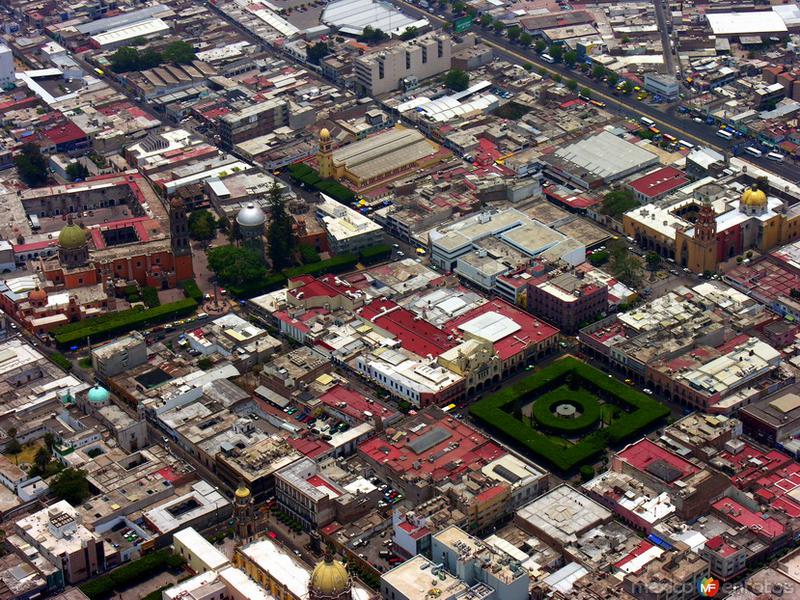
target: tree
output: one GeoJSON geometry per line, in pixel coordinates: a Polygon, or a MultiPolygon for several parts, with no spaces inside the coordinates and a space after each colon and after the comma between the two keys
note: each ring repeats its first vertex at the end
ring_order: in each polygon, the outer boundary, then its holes
{"type": "Polygon", "coordinates": [[[361,35],[357,39],[362,42],[369,44],[377,44],[389,39],[389,36],[379,28],[374,28],[368,25],[363,30],[361,35]]]}
{"type": "Polygon", "coordinates": [[[322,41],[316,43],[307,47],[306,54],[308,62],[315,65],[319,65],[321,60],[330,53],[330,49],[327,43],[322,41]]]}
{"type": "Polygon", "coordinates": [[[641,283],[642,278],[641,269],[641,265],[635,255],[629,252],[624,244],[617,242],[612,244],[610,249],[611,259],[611,270],[613,275],[623,283],[629,286],[638,287],[641,283]]]}
{"type": "Polygon", "coordinates": [[[528,62],[527,62],[522,65],[525,70],[529,72],[530,72],[533,70],[534,66],[532,63],[528,62]]]}
{"type": "Polygon", "coordinates": [[[269,254],[274,270],[278,270],[287,266],[291,265],[293,241],[292,234],[292,221],[286,210],[285,203],[281,188],[277,184],[273,184],[269,191],[270,217],[270,223],[268,232],[269,248],[269,254]]]}
{"type": "Polygon", "coordinates": [[[259,280],[265,276],[266,270],[262,257],[256,252],[248,248],[229,245],[211,249],[208,253],[208,265],[223,285],[242,285],[246,283],[259,280]]]}
{"type": "Polygon", "coordinates": [[[562,76],[558,73],[554,73],[552,76],[552,80],[557,83],[561,83],[562,79],[562,76]]]}
{"type": "Polygon", "coordinates": [[[74,162],[67,166],[66,170],[65,170],[68,177],[72,181],[80,179],[86,179],[89,175],[89,171],[87,167],[82,163],[78,162],[74,162]]]}
{"type": "Polygon", "coordinates": [[[574,92],[578,87],[578,82],[572,79],[568,79],[565,83],[566,86],[569,90],[574,92]]]}
{"type": "Polygon", "coordinates": [[[502,33],[506,27],[505,23],[496,20],[493,26],[494,29],[497,34],[502,34],[502,33]]]}
{"type": "Polygon", "coordinates": [[[601,65],[595,65],[592,70],[592,77],[596,79],[602,79],[606,74],[606,68],[601,65]]]}
{"type": "Polygon", "coordinates": [[[408,26],[399,37],[403,40],[411,40],[419,35],[419,29],[415,26],[408,26]]]}
{"type": "Polygon", "coordinates": [[[518,40],[522,32],[519,26],[515,25],[508,28],[506,34],[509,40],[513,42],[518,40]]]}
{"type": "Polygon", "coordinates": [[[573,50],[568,50],[564,55],[563,59],[566,65],[570,67],[570,68],[574,67],[578,60],[578,56],[577,51],[573,50]]]}
{"type": "Polygon", "coordinates": [[[654,271],[658,268],[661,262],[661,257],[655,252],[651,251],[646,254],[646,258],[645,258],[647,266],[649,270],[654,271]]]}
{"type": "Polygon", "coordinates": [[[159,65],[162,60],[161,54],[151,49],[146,49],[141,52],[135,48],[127,46],[123,46],[113,53],[109,58],[113,71],[117,73],[123,73],[133,71],[145,70],[159,65]]]}
{"type": "Polygon", "coordinates": [[[22,451],[22,447],[20,443],[15,436],[12,436],[10,441],[7,444],[5,449],[6,453],[15,455],[20,453],[22,451]]]}
{"type": "Polygon", "coordinates": [[[580,91],[580,93],[583,97],[587,98],[591,98],[592,92],[590,88],[586,87],[582,87],[580,91]]]}
{"type": "Polygon", "coordinates": [[[608,71],[606,75],[608,82],[609,85],[613,87],[617,84],[619,80],[619,76],[616,72],[612,71],[608,71]]]}
{"type": "Polygon", "coordinates": [[[519,37],[519,43],[522,45],[526,47],[530,46],[533,40],[533,36],[530,34],[526,32],[522,32],[519,37]]]}
{"type": "Polygon", "coordinates": [[[485,15],[482,15],[479,21],[480,26],[486,28],[490,27],[494,21],[491,15],[487,14],[483,14],[485,15]]]}
{"type": "Polygon", "coordinates": [[[44,472],[51,459],[51,455],[46,447],[40,447],[37,452],[34,458],[34,464],[40,472],[44,472]]]}
{"type": "Polygon", "coordinates": [[[23,145],[20,153],[15,157],[15,164],[20,178],[23,182],[32,187],[44,185],[48,178],[47,163],[38,146],[32,143],[27,143],[23,145]]]}
{"type": "Polygon", "coordinates": [[[90,494],[89,484],[84,471],[72,468],[67,468],[60,472],[53,480],[50,484],[50,493],[59,500],[65,500],[73,506],[81,504],[90,494]]]}
{"type": "Polygon", "coordinates": [[[626,94],[630,94],[633,90],[634,86],[632,82],[626,79],[623,85],[623,92],[626,94]]]}
{"type": "Polygon", "coordinates": [[[51,454],[55,445],[55,437],[52,433],[48,432],[44,436],[43,440],[47,449],[51,454]]]}
{"type": "Polygon", "coordinates": [[[175,64],[189,64],[195,59],[195,53],[192,44],[179,40],[170,43],[165,47],[162,53],[162,59],[167,62],[175,64]]]}
{"type": "Polygon", "coordinates": [[[561,60],[563,56],[563,47],[558,44],[551,44],[548,49],[548,52],[553,59],[557,62],[561,60]]]}
{"type": "Polygon", "coordinates": [[[189,214],[188,222],[190,237],[195,240],[202,241],[208,241],[214,239],[216,236],[217,221],[211,213],[207,210],[197,210],[189,214]]]}
{"type": "Polygon", "coordinates": [[[618,218],[625,212],[639,205],[638,201],[636,200],[632,191],[628,187],[608,192],[603,199],[603,205],[601,211],[604,214],[618,218]]]}
{"type": "Polygon", "coordinates": [[[542,53],[546,50],[547,46],[545,41],[541,39],[537,39],[534,46],[537,53],[542,53]]]}
{"type": "Polygon", "coordinates": [[[537,70],[537,74],[543,77],[547,74],[547,70],[544,67],[540,66],[541,67],[537,67],[536,72],[537,70]]]}
{"type": "Polygon", "coordinates": [[[446,74],[444,82],[445,86],[454,91],[459,92],[465,90],[469,85],[469,77],[467,73],[459,69],[452,69],[446,74]]]}
{"type": "Polygon", "coordinates": [[[590,480],[594,477],[595,472],[593,467],[589,465],[584,465],[579,470],[582,482],[586,482],[590,480]]]}

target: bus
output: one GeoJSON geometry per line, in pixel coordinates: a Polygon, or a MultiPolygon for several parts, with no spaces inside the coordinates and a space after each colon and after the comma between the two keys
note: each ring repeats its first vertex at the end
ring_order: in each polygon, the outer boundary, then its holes
{"type": "Polygon", "coordinates": [[[655,126],[651,126],[650,128],[649,126],[649,131],[651,132],[655,135],[659,135],[661,134],[660,130],[656,127],[655,126]]]}
{"type": "Polygon", "coordinates": [[[770,160],[778,162],[782,162],[785,156],[777,152],[770,152],[765,156],[770,160]]]}
{"type": "Polygon", "coordinates": [[[650,128],[655,126],[655,122],[647,117],[641,117],[639,122],[650,128]]]}
{"type": "Polygon", "coordinates": [[[746,153],[754,157],[759,158],[763,156],[763,155],[762,151],[761,151],[756,148],[751,146],[752,147],[746,147],[745,150],[746,153]]]}
{"type": "Polygon", "coordinates": [[[442,409],[444,413],[445,412],[448,412],[456,408],[456,404],[455,403],[451,403],[442,409]]]}
{"type": "Polygon", "coordinates": [[[550,55],[544,52],[541,56],[542,60],[552,64],[555,63],[555,59],[550,55]]]}
{"type": "Polygon", "coordinates": [[[690,150],[694,149],[694,145],[684,140],[678,140],[678,144],[683,147],[689,150],[690,150]]]}
{"type": "Polygon", "coordinates": [[[721,129],[716,132],[717,136],[722,138],[726,140],[730,140],[733,138],[733,134],[723,129],[721,129]]]}
{"type": "Polygon", "coordinates": [[[603,102],[598,100],[592,99],[591,101],[590,99],[590,104],[600,108],[603,108],[607,105],[603,102]]]}
{"type": "Polygon", "coordinates": [[[663,137],[663,139],[669,142],[676,142],[677,140],[678,139],[671,135],[670,134],[664,133],[662,137],[663,137]]]}

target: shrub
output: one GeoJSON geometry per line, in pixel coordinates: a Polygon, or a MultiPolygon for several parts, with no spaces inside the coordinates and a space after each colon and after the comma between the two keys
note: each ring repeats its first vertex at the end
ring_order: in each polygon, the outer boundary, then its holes
{"type": "Polygon", "coordinates": [[[111,595],[115,590],[119,591],[142,582],[166,570],[182,567],[185,563],[184,559],[171,553],[165,549],[142,557],[102,576],[94,579],[80,586],[81,591],[92,600],[101,600],[111,595]]]}
{"type": "Polygon", "coordinates": [[[572,390],[565,386],[561,386],[555,390],[544,395],[535,400],[532,410],[533,418],[544,428],[556,432],[576,433],[587,429],[597,424],[601,415],[600,406],[595,398],[585,390],[572,390]],[[573,419],[560,417],[552,413],[559,404],[569,404],[575,406],[581,414],[573,419]]]}
{"type": "Polygon", "coordinates": [[[203,294],[194,279],[189,279],[191,280],[186,280],[180,283],[180,286],[183,290],[186,297],[192,299],[197,303],[201,302],[203,298],[203,294]]]}
{"type": "Polygon", "coordinates": [[[182,316],[190,315],[196,308],[197,304],[193,299],[186,299],[149,309],[145,309],[141,306],[129,310],[116,312],[65,325],[56,329],[53,334],[59,346],[81,345],[86,342],[87,337],[95,341],[106,339],[136,329],[140,329],[156,323],[161,323],[182,316]]]}
{"type": "Polygon", "coordinates": [[[366,248],[360,252],[360,261],[364,264],[370,264],[386,260],[390,258],[392,249],[390,245],[386,244],[382,244],[366,248]]]}
{"type": "Polygon", "coordinates": [[[544,369],[474,404],[470,409],[472,415],[532,452],[538,457],[563,471],[567,471],[595,457],[606,448],[609,443],[620,443],[637,434],[669,414],[668,408],[638,391],[571,357],[567,357],[553,363],[544,369]],[[599,429],[585,436],[575,445],[564,447],[509,413],[523,399],[535,393],[543,394],[558,388],[570,373],[573,378],[579,378],[588,392],[603,396],[606,400],[623,405],[629,410],[605,429],[599,429]]]}
{"type": "Polygon", "coordinates": [[[142,298],[146,305],[150,308],[156,307],[160,305],[158,294],[158,290],[154,287],[150,286],[146,286],[141,289],[141,294],[142,298]]]}
{"type": "Polygon", "coordinates": [[[307,264],[316,263],[322,261],[319,255],[313,246],[305,244],[301,244],[299,247],[299,250],[303,264],[307,264]]]}
{"type": "Polygon", "coordinates": [[[52,361],[60,368],[66,371],[70,371],[73,366],[70,360],[66,358],[62,353],[54,352],[51,356],[52,361]]]}
{"type": "Polygon", "coordinates": [[[597,251],[589,255],[588,259],[590,263],[594,266],[600,266],[608,262],[609,258],[609,253],[606,251],[597,251]]]}

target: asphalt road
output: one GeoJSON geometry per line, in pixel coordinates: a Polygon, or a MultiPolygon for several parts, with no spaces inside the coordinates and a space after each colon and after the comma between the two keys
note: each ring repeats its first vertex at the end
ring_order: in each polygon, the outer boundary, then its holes
{"type": "Polygon", "coordinates": [[[658,28],[661,38],[663,51],[663,55],[666,67],[666,72],[670,74],[675,74],[674,56],[672,52],[673,51],[668,24],[665,12],[664,0],[654,0],[654,5],[658,28]]]}
{"type": "MultiPolygon", "coordinates": [[[[496,56],[516,64],[530,63],[542,68],[551,75],[557,73],[565,78],[573,79],[583,86],[590,88],[594,97],[606,103],[607,107],[625,116],[637,119],[643,115],[652,119],[662,131],[694,144],[702,145],[730,155],[734,146],[741,144],[743,139],[733,140],[729,142],[716,135],[717,128],[703,123],[697,123],[688,118],[678,115],[670,105],[652,105],[637,100],[629,95],[614,96],[607,85],[562,64],[551,64],[543,61],[535,51],[513,44],[509,40],[490,31],[475,26],[473,30],[484,43],[494,48],[496,56]]],[[[766,170],[773,172],[794,182],[798,182],[798,168],[792,162],[777,163],[764,158],[758,159],[747,156],[747,160],[766,170]]],[[[432,12],[426,11],[404,0],[390,0],[404,11],[437,24],[450,23],[449,19],[443,18],[432,12]]]]}

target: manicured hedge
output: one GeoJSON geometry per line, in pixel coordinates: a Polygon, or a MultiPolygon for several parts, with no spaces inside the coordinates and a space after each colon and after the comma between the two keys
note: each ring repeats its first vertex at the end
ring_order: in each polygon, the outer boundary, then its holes
{"type": "Polygon", "coordinates": [[[316,275],[328,273],[339,273],[353,269],[358,262],[358,256],[354,254],[349,253],[335,256],[327,260],[296,267],[289,268],[283,270],[283,274],[288,280],[302,275],[316,275]]]}
{"type": "Polygon", "coordinates": [[[387,244],[381,244],[364,249],[360,254],[360,261],[364,264],[371,264],[389,259],[393,248],[387,244]]]}
{"type": "Polygon", "coordinates": [[[103,600],[111,596],[115,591],[120,592],[134,585],[141,583],[166,570],[180,568],[185,564],[185,560],[179,556],[175,555],[165,549],[144,556],[102,576],[96,578],[80,586],[80,590],[92,600],[103,600]]]}
{"type": "Polygon", "coordinates": [[[203,294],[194,279],[190,279],[181,282],[180,286],[183,290],[186,297],[193,300],[199,304],[203,298],[203,294]]]}
{"type": "Polygon", "coordinates": [[[63,355],[57,352],[51,353],[51,358],[54,363],[62,369],[66,371],[70,371],[73,367],[72,362],[63,355]]]}
{"type": "Polygon", "coordinates": [[[158,290],[154,287],[150,286],[146,286],[141,289],[141,294],[142,298],[146,305],[150,308],[156,307],[160,305],[160,301],[158,297],[158,290]]]}
{"type": "Polygon", "coordinates": [[[572,357],[567,357],[553,363],[544,369],[474,404],[470,409],[471,414],[531,451],[540,459],[563,471],[567,471],[594,458],[610,444],[618,444],[638,434],[670,413],[667,407],[604,373],[572,357]],[[605,396],[606,401],[625,406],[628,411],[606,428],[597,430],[584,437],[580,442],[568,447],[562,447],[509,412],[534,393],[543,394],[551,391],[569,380],[590,388],[587,392],[605,396]]]}
{"type": "Polygon", "coordinates": [[[588,429],[596,424],[601,416],[601,410],[596,398],[584,390],[571,390],[566,386],[562,386],[544,395],[535,400],[532,409],[533,418],[544,428],[558,433],[563,432],[574,434],[588,429]],[[570,404],[576,406],[581,414],[577,417],[572,419],[560,417],[552,413],[559,404],[570,404]]]}
{"type": "Polygon", "coordinates": [[[105,339],[154,324],[160,323],[191,314],[196,309],[197,304],[193,299],[186,299],[149,309],[145,309],[140,306],[129,310],[111,313],[62,326],[56,329],[53,334],[56,341],[60,346],[79,345],[86,343],[86,338],[90,337],[93,342],[105,339]]]}
{"type": "Polygon", "coordinates": [[[342,203],[349,204],[355,199],[354,193],[350,190],[336,181],[332,180],[321,179],[318,172],[313,169],[305,163],[296,163],[288,166],[287,169],[292,179],[298,182],[313,188],[329,196],[342,203]]]}

